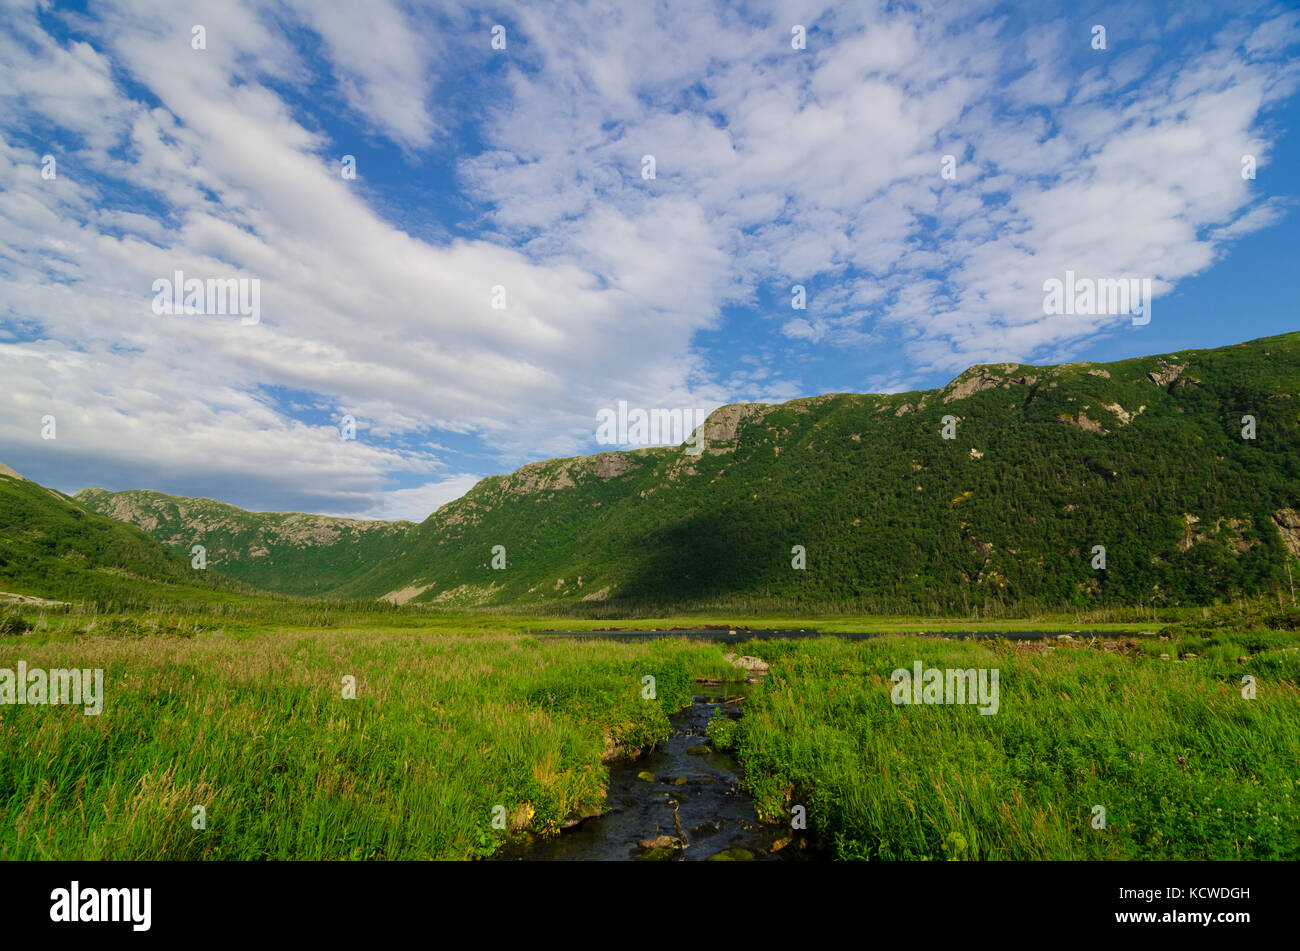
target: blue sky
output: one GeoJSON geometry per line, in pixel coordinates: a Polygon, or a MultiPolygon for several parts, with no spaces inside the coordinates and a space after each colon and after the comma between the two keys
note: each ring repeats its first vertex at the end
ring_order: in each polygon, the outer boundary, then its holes
{"type": "Polygon", "coordinates": [[[542,458],[598,451],[597,413],[618,406],[709,410],[728,402],[940,386],[975,362],[1101,360],[1225,344],[1297,329],[1300,12],[1281,3],[962,4],[557,4],[471,8],[449,3],[134,3],[83,5],[3,2],[0,17],[0,462],[68,493],[90,485],[215,497],[248,508],[419,520],[484,477],[542,458]],[[1099,279],[1150,278],[1155,294],[1151,321],[1043,314],[1043,282],[1069,271],[1099,279]],[[155,313],[155,282],[179,271],[189,278],[258,281],[258,318],[155,313]],[[344,415],[356,418],[356,440],[339,438],[344,415]],[[806,288],[806,308],[792,308],[792,286],[806,288]],[[341,175],[343,155],[355,157],[356,178],[341,175]]]}

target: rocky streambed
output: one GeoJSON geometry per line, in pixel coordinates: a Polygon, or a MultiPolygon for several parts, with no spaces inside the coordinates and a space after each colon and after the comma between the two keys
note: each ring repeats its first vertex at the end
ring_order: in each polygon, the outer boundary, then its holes
{"type": "Polygon", "coordinates": [[[712,861],[791,860],[811,857],[810,841],[804,833],[759,821],[750,796],[741,788],[742,769],[731,754],[712,748],[706,728],[718,711],[729,717],[741,717],[749,684],[726,683],[717,685],[701,684],[691,706],[671,716],[672,735],[636,760],[611,765],[605,813],[586,819],[553,837],[530,837],[508,843],[495,857],[504,860],[554,861],[575,860],[620,861],[712,861]]]}

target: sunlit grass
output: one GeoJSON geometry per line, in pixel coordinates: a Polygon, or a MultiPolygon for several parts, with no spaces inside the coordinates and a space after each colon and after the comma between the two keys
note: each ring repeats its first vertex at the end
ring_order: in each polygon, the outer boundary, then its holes
{"type": "Polygon", "coordinates": [[[84,716],[80,707],[0,706],[0,857],[7,859],[374,859],[467,858],[492,853],[505,833],[492,827],[493,807],[503,805],[512,822],[536,830],[553,829],[577,808],[604,803],[606,771],[601,759],[612,744],[640,748],[668,734],[667,713],[688,703],[692,677],[735,674],[716,646],[673,642],[626,645],[492,635],[279,629],[239,636],[207,631],[195,637],[71,635],[0,639],[0,666],[104,668],[105,706],[100,716],[84,716]],[[207,830],[191,828],[194,805],[206,808],[207,830]],[[343,676],[356,677],[356,700],[342,699],[343,676]],[[643,676],[656,677],[656,700],[642,699],[643,676]]]}
{"type": "Polygon", "coordinates": [[[1237,636],[1264,649],[1243,662],[1234,657],[1174,660],[1191,649],[1177,641],[1127,642],[978,643],[898,637],[856,643],[832,640],[760,643],[749,648],[775,665],[767,681],[751,698],[736,741],[761,813],[782,821],[801,803],[822,839],[841,857],[884,859],[1272,859],[1300,857],[1300,656],[1295,633],[1237,636]],[[927,667],[1000,669],[1000,710],[983,716],[976,706],[894,705],[890,672],[918,661],[927,667]],[[1257,681],[1257,699],[1244,699],[1241,678],[1250,673],[1257,681]],[[1095,806],[1105,809],[1105,829],[1093,828],[1095,806]],[[1172,654],[1166,661],[1140,648],[1144,646],[1172,654]]]}
{"type": "MultiPolygon", "coordinates": [[[[603,803],[610,749],[644,747],[668,734],[668,713],[687,704],[693,677],[737,676],[718,645],[664,639],[630,643],[522,633],[531,629],[724,625],[934,629],[923,619],[812,619],[676,617],[621,623],[483,614],[354,614],[344,606],[317,605],[279,617],[158,610],[118,616],[76,611],[23,611],[34,630],[0,638],[0,667],[103,667],[106,707],[97,718],[76,707],[0,707],[0,857],[8,859],[470,858],[491,854],[506,833],[492,827],[493,808],[502,805],[512,827],[551,832],[576,811],[603,803]],[[190,827],[195,805],[206,808],[207,829],[190,827]],[[343,677],[356,677],[356,700],[342,698],[343,677]],[[641,698],[646,675],[656,677],[656,699],[641,698]]],[[[891,635],[869,641],[749,642],[742,649],[770,660],[774,670],[721,741],[735,742],[762,815],[784,823],[794,804],[803,804],[824,845],[840,857],[897,859],[1300,858],[1300,635],[1197,610],[1186,622],[1140,637],[1034,642],[964,641],[891,635]],[[999,713],[982,717],[976,707],[894,706],[889,672],[918,660],[928,667],[996,667],[1001,671],[999,713]],[[1243,699],[1241,677],[1257,678],[1257,699],[1243,699]],[[1093,808],[1106,809],[1106,829],[1092,828],[1093,808]]]]}

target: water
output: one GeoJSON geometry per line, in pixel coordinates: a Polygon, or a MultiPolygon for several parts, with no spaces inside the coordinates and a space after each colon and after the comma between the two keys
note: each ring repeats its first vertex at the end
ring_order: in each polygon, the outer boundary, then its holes
{"type": "MultiPolygon", "coordinates": [[[[632,762],[622,761],[611,765],[605,812],[555,836],[518,838],[505,846],[493,857],[499,860],[553,861],[706,860],[728,850],[743,850],[759,861],[812,859],[818,857],[807,833],[759,822],[751,799],[741,787],[742,769],[730,754],[711,749],[706,728],[719,709],[727,716],[740,717],[749,684],[728,684],[714,688],[701,686],[690,707],[671,716],[672,734],[651,752],[632,762]],[[664,836],[685,839],[685,849],[648,848],[640,844],[664,836]]],[[[877,632],[826,633],[811,629],[706,628],[661,630],[543,631],[540,635],[625,641],[678,637],[693,640],[741,644],[751,640],[797,639],[833,636],[855,640],[883,636],[877,632]]],[[[936,637],[1004,637],[1028,641],[1057,636],[1054,632],[1021,631],[943,632],[936,637]]]]}
{"type": "MultiPolygon", "coordinates": [[[[825,632],[812,629],[735,629],[711,628],[669,629],[572,631],[552,630],[529,632],[535,636],[575,637],[621,641],[634,641],[672,637],[698,641],[742,644],[748,640],[791,640],[830,637],[858,640],[881,637],[893,632],[825,632]]],[[[908,632],[908,636],[948,637],[953,638],[1003,638],[1015,640],[1037,640],[1056,637],[1061,632],[1029,631],[969,631],[908,632]]],[[[1110,637],[1123,636],[1127,633],[1137,633],[1136,628],[1133,632],[1111,631],[1095,635],[1110,637]]],[[[1074,638],[1093,636],[1091,632],[1084,630],[1068,631],[1074,638]]]]}
{"type": "Polygon", "coordinates": [[[757,860],[796,860],[811,857],[811,843],[805,833],[759,822],[750,796],[741,788],[742,770],[734,758],[726,752],[691,753],[687,751],[708,744],[707,726],[717,710],[738,718],[748,684],[729,684],[714,688],[701,686],[692,706],[671,716],[672,734],[649,753],[632,762],[611,764],[605,815],[590,818],[575,827],[548,838],[532,837],[507,844],[495,857],[504,860],[560,861],[569,860],[620,861],[648,859],[679,861],[705,860],[727,850],[743,849],[757,860]],[[639,841],[684,834],[687,848],[653,852],[639,845],[639,841]],[[774,853],[773,846],[783,839],[791,841],[774,853]],[[653,782],[639,777],[644,772],[653,775],[653,782]]]}

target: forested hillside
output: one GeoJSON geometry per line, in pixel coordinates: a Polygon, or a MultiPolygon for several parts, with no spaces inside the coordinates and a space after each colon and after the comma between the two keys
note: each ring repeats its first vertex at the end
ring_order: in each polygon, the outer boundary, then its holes
{"type": "Polygon", "coordinates": [[[72,498],[25,479],[6,467],[0,465],[0,592],[96,604],[107,610],[172,602],[207,602],[237,597],[248,590],[212,570],[193,568],[191,558],[168,550],[140,529],[90,511],[72,498]]]}
{"type": "Polygon", "coordinates": [[[210,565],[229,576],[267,591],[308,596],[324,595],[355,578],[386,557],[413,525],[407,522],[366,521],[297,513],[254,513],[212,499],[175,497],[148,490],[108,491],[96,488],[79,491],[74,498],[94,511],[138,526],[169,547],[187,553],[196,542],[205,545],[210,565]]]}
{"type": "Polygon", "coordinates": [[[417,526],[245,512],[219,503],[147,493],[82,492],[86,505],[136,523],[178,550],[202,541],[221,570],[266,590],[458,605],[564,602],[679,608],[706,603],[919,612],[983,609],[1200,604],[1289,587],[1287,565],[1300,551],[1300,333],[1211,350],[1178,352],[1111,363],[1042,367],[1013,364],[974,367],[941,389],[888,395],[833,394],[775,405],[736,404],[718,409],[703,427],[704,452],[694,456],[677,446],[537,462],[506,476],[491,477],[417,526]]]}
{"type": "Polygon", "coordinates": [[[607,599],[675,606],[726,598],[832,606],[852,601],[883,611],[969,610],[973,605],[1203,604],[1287,584],[1286,561],[1300,550],[1300,333],[1225,347],[1100,364],[975,366],[942,389],[889,395],[829,395],[777,405],[733,405],[717,410],[703,428],[707,447],[699,457],[671,447],[544,462],[484,482],[419,525],[387,560],[344,589],[349,593],[455,604],[607,599]],[[506,569],[490,567],[496,544],[506,548],[506,569]],[[796,544],[806,549],[806,570],[791,567],[796,544]],[[1243,416],[1254,416],[1254,439],[1243,438],[1243,416]],[[1095,545],[1105,547],[1105,570],[1094,568],[1095,545]],[[955,419],[954,439],[942,438],[946,415],[955,419]]]}

